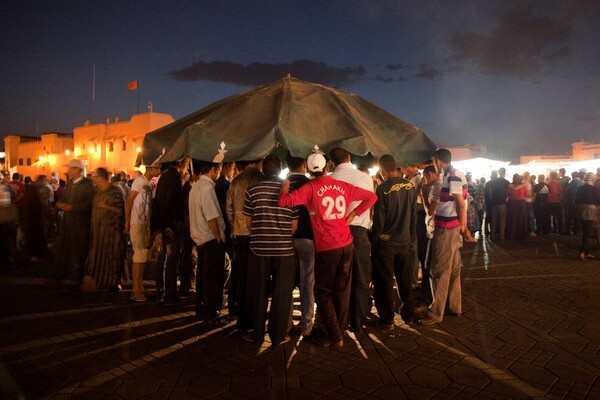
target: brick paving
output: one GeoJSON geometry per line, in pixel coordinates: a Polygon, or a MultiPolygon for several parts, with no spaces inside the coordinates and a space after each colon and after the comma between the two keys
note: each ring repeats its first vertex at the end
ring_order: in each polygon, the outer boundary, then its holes
{"type": "Polygon", "coordinates": [[[288,344],[272,348],[267,341],[261,348],[239,339],[231,324],[220,328],[198,323],[194,320],[193,301],[179,308],[168,308],[156,303],[134,303],[128,299],[129,292],[83,294],[44,287],[42,278],[49,273],[49,266],[26,266],[0,276],[0,359],[2,363],[0,386],[7,388],[13,384],[29,399],[377,399],[600,399],[600,260],[584,261],[577,259],[579,238],[552,236],[520,243],[505,242],[500,245],[486,241],[463,248],[463,316],[447,316],[443,322],[432,327],[400,325],[386,334],[372,327],[356,335],[350,333],[341,349],[324,349],[302,341],[297,333],[288,344]]]}

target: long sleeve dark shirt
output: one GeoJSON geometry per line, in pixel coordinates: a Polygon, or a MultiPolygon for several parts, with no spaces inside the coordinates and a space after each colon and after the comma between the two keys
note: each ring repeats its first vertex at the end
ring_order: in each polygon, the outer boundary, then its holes
{"type": "Polygon", "coordinates": [[[388,246],[409,246],[415,242],[416,238],[416,229],[417,211],[416,202],[417,194],[415,186],[409,181],[403,178],[397,177],[391,177],[379,186],[376,191],[378,199],[374,207],[373,222],[371,236],[372,242],[385,241],[388,246]]]}
{"type": "MultiPolygon", "coordinates": [[[[301,239],[307,239],[314,240],[314,235],[312,229],[310,218],[308,211],[305,206],[298,206],[299,210],[299,216],[297,229],[294,234],[292,238],[301,239]]],[[[309,181],[307,177],[301,174],[295,173],[297,174],[293,174],[289,175],[287,179],[290,181],[290,187],[289,192],[291,193],[296,190],[309,181]]]]}
{"type": "Polygon", "coordinates": [[[156,189],[156,192],[152,210],[152,231],[163,230],[169,228],[173,229],[175,223],[179,223],[183,224],[184,212],[184,205],[181,175],[176,168],[171,167],[160,176],[156,189]]]}

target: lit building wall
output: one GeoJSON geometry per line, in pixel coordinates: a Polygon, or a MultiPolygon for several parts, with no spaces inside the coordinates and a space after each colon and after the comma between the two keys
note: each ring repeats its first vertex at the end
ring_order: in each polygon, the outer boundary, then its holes
{"type": "Polygon", "coordinates": [[[573,160],[589,160],[600,159],[600,144],[591,143],[582,141],[580,142],[572,143],[573,156],[573,160]]]}
{"type": "Polygon", "coordinates": [[[6,168],[12,173],[17,172],[33,178],[38,175],[43,174],[48,175],[53,172],[58,172],[60,177],[64,179],[67,170],[66,166],[71,159],[76,158],[83,161],[87,171],[92,171],[99,167],[106,167],[110,172],[124,171],[128,174],[132,172],[145,135],[174,121],[172,115],[152,112],[133,115],[130,121],[120,121],[116,117],[112,122],[109,118],[103,124],[91,124],[88,120],[83,126],[75,127],[72,135],[53,133],[42,134],[40,138],[33,138],[14,136],[5,136],[6,168]]]}
{"type": "Polygon", "coordinates": [[[49,175],[55,171],[60,172],[71,158],[64,152],[70,152],[73,148],[73,138],[69,134],[49,133],[45,133],[39,138],[22,138],[18,136],[9,136],[5,137],[6,162],[6,167],[11,173],[18,172],[25,176],[29,176],[33,178],[40,174],[49,175]]]}
{"type": "Polygon", "coordinates": [[[117,118],[112,121],[108,118],[104,124],[91,124],[87,122],[82,126],[74,128],[74,153],[76,158],[81,159],[90,171],[100,167],[104,167],[113,172],[122,171],[129,173],[133,171],[145,134],[162,127],[174,121],[171,115],[151,112],[134,115],[129,121],[121,121],[117,118]]]}

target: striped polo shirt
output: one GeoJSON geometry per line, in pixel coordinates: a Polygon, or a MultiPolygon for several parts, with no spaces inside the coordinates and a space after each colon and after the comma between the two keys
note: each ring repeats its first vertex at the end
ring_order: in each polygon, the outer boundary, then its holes
{"type": "Polygon", "coordinates": [[[282,182],[279,178],[269,178],[248,187],[245,192],[244,215],[252,217],[252,226],[250,234],[250,248],[257,256],[290,256],[294,254],[294,250],[292,238],[292,220],[298,219],[299,213],[297,208],[292,209],[278,206],[279,193],[282,182]]]}
{"type": "Polygon", "coordinates": [[[452,195],[455,194],[461,194],[466,200],[468,193],[467,182],[463,174],[452,166],[448,166],[443,176],[442,182],[442,186],[439,197],[439,203],[435,211],[435,227],[438,228],[452,229],[460,226],[455,201],[452,195]]]}

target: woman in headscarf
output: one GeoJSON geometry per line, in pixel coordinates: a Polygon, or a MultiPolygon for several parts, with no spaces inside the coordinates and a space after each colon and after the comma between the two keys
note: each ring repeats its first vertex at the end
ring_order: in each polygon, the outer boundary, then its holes
{"type": "Polygon", "coordinates": [[[93,176],[93,180],[97,190],[92,203],[91,231],[90,248],[86,264],[86,274],[82,289],[87,292],[96,289],[109,289],[113,291],[119,291],[120,275],[123,269],[124,256],[125,252],[122,237],[124,229],[124,204],[122,192],[111,183],[108,171],[104,168],[98,168],[93,176]]]}
{"type": "Polygon", "coordinates": [[[596,231],[598,223],[598,205],[600,205],[600,193],[594,185],[595,177],[593,173],[586,173],[584,180],[584,185],[579,188],[576,195],[575,201],[577,213],[582,225],[582,242],[580,250],[580,258],[583,260],[594,257],[590,254],[590,250],[598,245],[598,239],[596,236],[596,231]]]}

